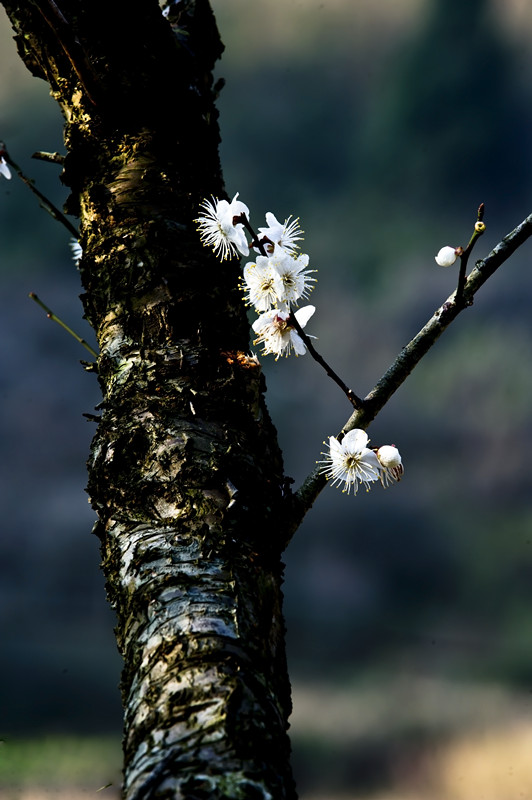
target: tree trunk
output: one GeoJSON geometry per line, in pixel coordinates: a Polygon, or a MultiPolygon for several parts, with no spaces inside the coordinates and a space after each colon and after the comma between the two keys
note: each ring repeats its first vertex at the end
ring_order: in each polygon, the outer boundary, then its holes
{"type": "Polygon", "coordinates": [[[101,347],[97,370],[103,396],[100,418],[89,461],[89,492],[97,517],[109,597],[117,615],[117,642],[124,659],[122,690],[125,711],[124,798],[139,800],[154,798],[261,798],[294,798],[287,733],[290,695],[285,658],[282,610],[282,553],[288,534],[290,500],[275,432],[263,402],[264,382],[258,362],[248,355],[249,329],[238,286],[239,264],[235,259],[220,264],[200,243],[192,222],[203,197],[224,195],[218,152],[219,137],[211,70],[222,49],[208,0],[182,0],[166,20],[154,0],[134,4],[40,0],[23,4],[3,0],[16,32],[19,52],[32,73],[47,80],[64,114],[67,152],[62,179],[72,189],[66,210],[79,217],[84,310],[101,347]]]}

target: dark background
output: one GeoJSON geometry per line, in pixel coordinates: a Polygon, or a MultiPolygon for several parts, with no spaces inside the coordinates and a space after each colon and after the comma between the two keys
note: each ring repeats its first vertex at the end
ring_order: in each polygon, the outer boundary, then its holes
{"type": "MultiPolygon", "coordinates": [[[[254,226],[264,225],[264,212],[298,216],[306,233],[303,248],[319,273],[311,301],[318,309],[307,330],[319,337],[317,347],[358,395],[366,395],[404,345],[455,288],[457,270],[437,268],[433,257],[442,245],[467,245],[480,201],[486,204],[487,231],[474,251],[480,258],[532,210],[530,131],[532,13],[521,3],[409,1],[399,2],[268,2],[213,2],[227,50],[217,72],[227,80],[219,101],[226,188],[250,206],[254,226]]],[[[448,735],[450,722],[441,709],[454,707],[462,725],[465,699],[496,687],[530,711],[532,680],[532,372],[532,244],[527,244],[495,275],[398,392],[370,429],[372,444],[396,443],[407,469],[400,485],[348,497],[327,486],[287,551],[285,595],[290,669],[295,688],[294,737],[300,782],[317,780],[305,758],[323,733],[318,724],[343,697],[330,726],[350,728],[334,755],[317,762],[324,781],[350,783],[340,766],[346,744],[371,766],[359,729],[362,705],[372,697],[389,698],[383,715],[405,714],[396,738],[448,735]],[[422,720],[410,718],[436,687],[439,700],[422,720]]],[[[69,253],[67,233],[45,213],[15,176],[9,183],[0,177],[0,444],[1,448],[0,629],[0,733],[10,736],[120,732],[119,662],[99,564],[97,540],[89,534],[94,518],[85,494],[85,462],[94,425],[82,417],[100,400],[96,380],[79,366],[86,353],[26,297],[33,290],[65,321],[93,342],[82,317],[79,279],[69,253]]],[[[264,360],[271,413],[277,425],[288,472],[299,483],[320,457],[323,439],[339,430],[351,412],[344,397],[310,358],[264,360]]],[[[3,9],[0,13],[0,134],[14,159],[59,206],[67,196],[57,180],[59,167],[30,160],[34,150],[62,151],[61,118],[43,83],[31,77],[19,63],[3,9]]]]}

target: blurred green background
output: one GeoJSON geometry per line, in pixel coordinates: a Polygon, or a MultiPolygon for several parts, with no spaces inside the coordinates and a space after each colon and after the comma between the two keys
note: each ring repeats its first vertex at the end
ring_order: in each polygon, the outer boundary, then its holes
{"type": "MultiPolygon", "coordinates": [[[[401,485],[348,497],[327,486],[287,551],[285,592],[289,664],[294,686],[294,764],[302,797],[357,797],[368,791],[415,791],[435,772],[419,767],[454,738],[532,720],[532,516],[530,454],[532,446],[532,244],[527,244],[497,273],[423,361],[370,429],[372,444],[396,443],[407,467],[401,485]]],[[[249,205],[255,226],[262,225],[265,211],[300,217],[312,266],[320,271],[311,302],[318,308],[308,330],[319,337],[318,348],[359,396],[367,393],[404,345],[455,288],[456,270],[437,268],[433,257],[442,245],[467,245],[480,201],[485,203],[487,230],[474,252],[480,258],[532,210],[531,99],[532,11],[523,0],[448,2],[441,0],[269,0],[259,3],[213,0],[226,52],[216,72],[227,80],[219,101],[226,188],[249,205]]],[[[96,381],[78,365],[85,353],[26,297],[32,290],[89,340],[82,316],[79,279],[69,255],[67,234],[42,210],[21,182],[0,180],[1,355],[2,534],[0,541],[0,610],[2,645],[0,675],[0,795],[51,780],[14,755],[46,738],[115,736],[115,768],[94,752],[93,790],[117,778],[121,718],[112,613],[107,609],[96,538],[89,536],[93,517],[84,493],[86,460],[93,427],[81,414],[92,411],[99,399],[96,381]]],[[[284,451],[287,472],[299,483],[320,457],[323,440],[340,429],[350,412],[347,401],[311,359],[264,360],[270,406],[284,451]]],[[[30,160],[34,150],[62,150],[61,118],[45,87],[19,63],[4,10],[0,11],[0,134],[14,159],[59,206],[66,199],[55,166],[30,160]]],[[[519,788],[532,796],[532,775],[519,788]]],[[[443,796],[463,797],[456,787],[443,796]]]]}

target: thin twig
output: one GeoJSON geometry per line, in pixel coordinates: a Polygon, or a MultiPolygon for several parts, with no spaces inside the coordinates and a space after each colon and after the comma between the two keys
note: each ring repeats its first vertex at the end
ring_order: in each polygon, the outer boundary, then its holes
{"type": "Polygon", "coordinates": [[[462,305],[465,301],[463,296],[466,277],[466,271],[468,260],[474,245],[479,237],[485,232],[486,227],[483,221],[484,213],[484,203],[481,203],[478,209],[477,216],[477,221],[475,225],[473,233],[467,246],[462,251],[460,255],[460,267],[455,302],[462,305]]]}
{"type": "Polygon", "coordinates": [[[32,180],[25,175],[19,166],[10,156],[6,148],[4,143],[0,143],[2,154],[9,166],[11,166],[23,182],[38,198],[42,207],[57,221],[64,225],[72,236],[77,240],[79,235],[78,231],[59,209],[41,192],[35,186],[32,180]]]}
{"type": "Polygon", "coordinates": [[[81,337],[65,323],[33,292],[29,293],[29,297],[37,303],[46,313],[48,318],[60,325],[65,330],[84,347],[88,350],[95,359],[98,359],[98,353],[88,344],[86,340],[81,337]]]}
{"type": "MultiPolygon", "coordinates": [[[[363,403],[362,399],[357,396],[354,391],[349,388],[326,361],[318,352],[312,343],[311,339],[304,331],[298,321],[294,313],[291,311],[289,319],[289,323],[294,327],[304,343],[313,359],[325,370],[327,374],[339,387],[347,397],[352,406],[356,409],[362,407],[363,403]]],[[[233,220],[233,225],[241,221],[250,234],[252,238],[251,246],[260,250],[261,255],[267,257],[267,253],[263,242],[258,237],[245,214],[243,214],[233,220]]]]}
{"type": "MultiPolygon", "coordinates": [[[[457,291],[452,294],[434,313],[427,323],[409,343],[403,348],[389,368],[371,391],[364,399],[362,407],[354,412],[344,426],[341,433],[344,434],[355,428],[367,428],[442,333],[464,308],[471,304],[475,294],[480,288],[511,255],[532,235],[532,214],[530,214],[491,251],[486,258],[478,261],[465,282],[461,301],[457,303],[457,291]]],[[[293,496],[292,521],[293,534],[325,485],[327,480],[317,466],[307,477],[293,496]]]]}
{"type": "Polygon", "coordinates": [[[237,224],[238,222],[242,222],[252,238],[251,247],[256,247],[260,252],[261,256],[267,257],[267,253],[264,245],[262,241],[260,241],[256,233],[251,225],[249,220],[246,214],[242,213],[239,217],[233,220],[233,224],[237,224]]]}
{"type": "Polygon", "coordinates": [[[355,409],[361,409],[364,401],[360,398],[350,389],[316,350],[309,336],[305,333],[297,319],[295,314],[291,312],[289,319],[290,324],[295,328],[300,337],[301,337],[314,360],[321,365],[331,379],[337,384],[347,397],[355,409]]]}

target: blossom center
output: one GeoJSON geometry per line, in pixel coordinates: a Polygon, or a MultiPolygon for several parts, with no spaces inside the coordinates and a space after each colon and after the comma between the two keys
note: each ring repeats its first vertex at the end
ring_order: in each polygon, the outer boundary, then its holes
{"type": "Polygon", "coordinates": [[[273,324],[280,333],[283,333],[291,327],[287,320],[278,315],[277,314],[273,321],[273,324]]]}

